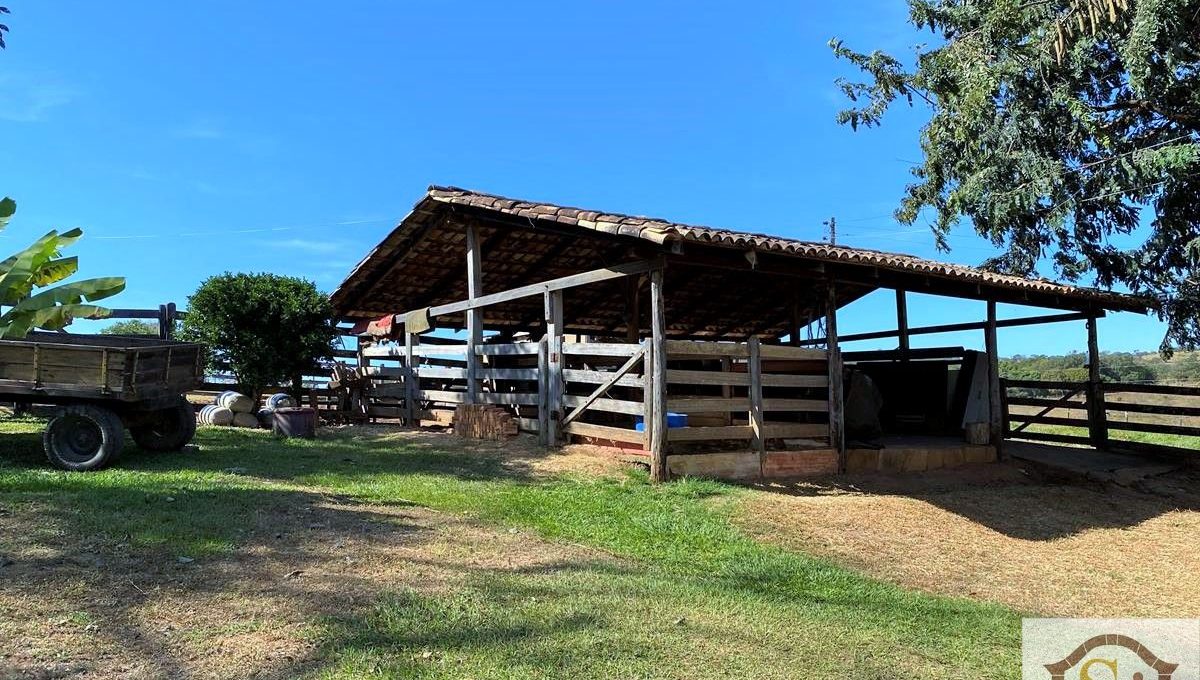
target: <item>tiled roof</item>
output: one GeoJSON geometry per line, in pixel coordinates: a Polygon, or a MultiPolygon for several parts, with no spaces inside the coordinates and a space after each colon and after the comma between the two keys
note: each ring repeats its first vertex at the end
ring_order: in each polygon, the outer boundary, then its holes
{"type": "Polygon", "coordinates": [[[437,202],[475,207],[528,219],[534,222],[547,221],[614,234],[642,238],[662,245],[677,241],[782,253],[814,260],[866,265],[888,270],[915,272],[951,279],[1088,300],[1106,308],[1145,312],[1150,305],[1146,299],[1098,289],[1067,285],[1043,279],[1031,279],[995,273],[967,266],[945,263],[903,254],[708,227],[677,223],[655,218],[625,215],[521,200],[456,188],[435,185],[429,188],[427,198],[437,202]]]}

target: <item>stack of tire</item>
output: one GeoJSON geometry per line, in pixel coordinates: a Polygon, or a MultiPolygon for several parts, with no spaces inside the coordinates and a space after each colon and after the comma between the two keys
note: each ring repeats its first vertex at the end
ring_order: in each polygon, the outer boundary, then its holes
{"type": "Polygon", "coordinates": [[[286,408],[291,408],[297,405],[294,399],[289,395],[285,393],[277,393],[267,398],[264,408],[257,411],[257,417],[261,426],[269,429],[273,427],[274,414],[277,409],[286,408]]]}
{"type": "Polygon", "coordinates": [[[254,400],[246,395],[233,391],[227,391],[219,394],[213,404],[203,407],[197,417],[199,423],[209,425],[254,428],[260,427],[258,419],[254,414],[254,400]]]}

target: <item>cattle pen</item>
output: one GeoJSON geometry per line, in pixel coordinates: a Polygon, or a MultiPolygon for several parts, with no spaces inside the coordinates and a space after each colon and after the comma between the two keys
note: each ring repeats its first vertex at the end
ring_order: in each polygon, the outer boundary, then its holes
{"type": "Polygon", "coordinates": [[[999,377],[997,335],[1000,328],[1086,320],[1093,377],[1083,389],[1100,393],[1096,320],[1111,311],[1147,313],[1149,301],[1124,294],[999,274],[905,255],[558,206],[435,186],[331,295],[338,319],[356,324],[358,371],[367,386],[360,406],[364,415],[415,423],[442,414],[498,406],[548,446],[583,440],[647,462],[655,481],[686,473],[743,479],[802,476],[864,470],[921,470],[996,459],[1006,432],[1005,390],[999,377]],[[938,326],[909,327],[906,310],[910,292],[986,302],[986,319],[938,326]],[[838,310],[878,289],[895,290],[897,327],[869,333],[838,336],[838,310]],[[877,433],[865,439],[847,422],[846,403],[868,383],[879,400],[877,433]],[[955,347],[913,348],[911,336],[956,331],[983,331],[984,352],[955,347]],[[895,350],[842,351],[846,342],[895,338],[895,350]],[[999,319],[996,304],[1013,304],[1050,310],[1028,316],[999,319]]]}

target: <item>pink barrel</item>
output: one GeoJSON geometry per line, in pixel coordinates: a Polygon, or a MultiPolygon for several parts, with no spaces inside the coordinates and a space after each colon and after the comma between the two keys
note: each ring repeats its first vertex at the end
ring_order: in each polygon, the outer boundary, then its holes
{"type": "Polygon", "coordinates": [[[306,407],[291,407],[275,409],[272,420],[272,428],[275,435],[285,437],[294,437],[311,438],[315,437],[317,422],[317,415],[315,409],[306,407]]]}

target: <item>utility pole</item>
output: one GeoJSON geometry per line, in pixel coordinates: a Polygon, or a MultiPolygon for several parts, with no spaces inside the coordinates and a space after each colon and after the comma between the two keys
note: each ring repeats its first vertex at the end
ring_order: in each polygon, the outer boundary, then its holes
{"type": "Polygon", "coordinates": [[[822,223],[827,229],[826,239],[830,245],[837,245],[836,217],[831,217],[826,221],[822,223]]]}

